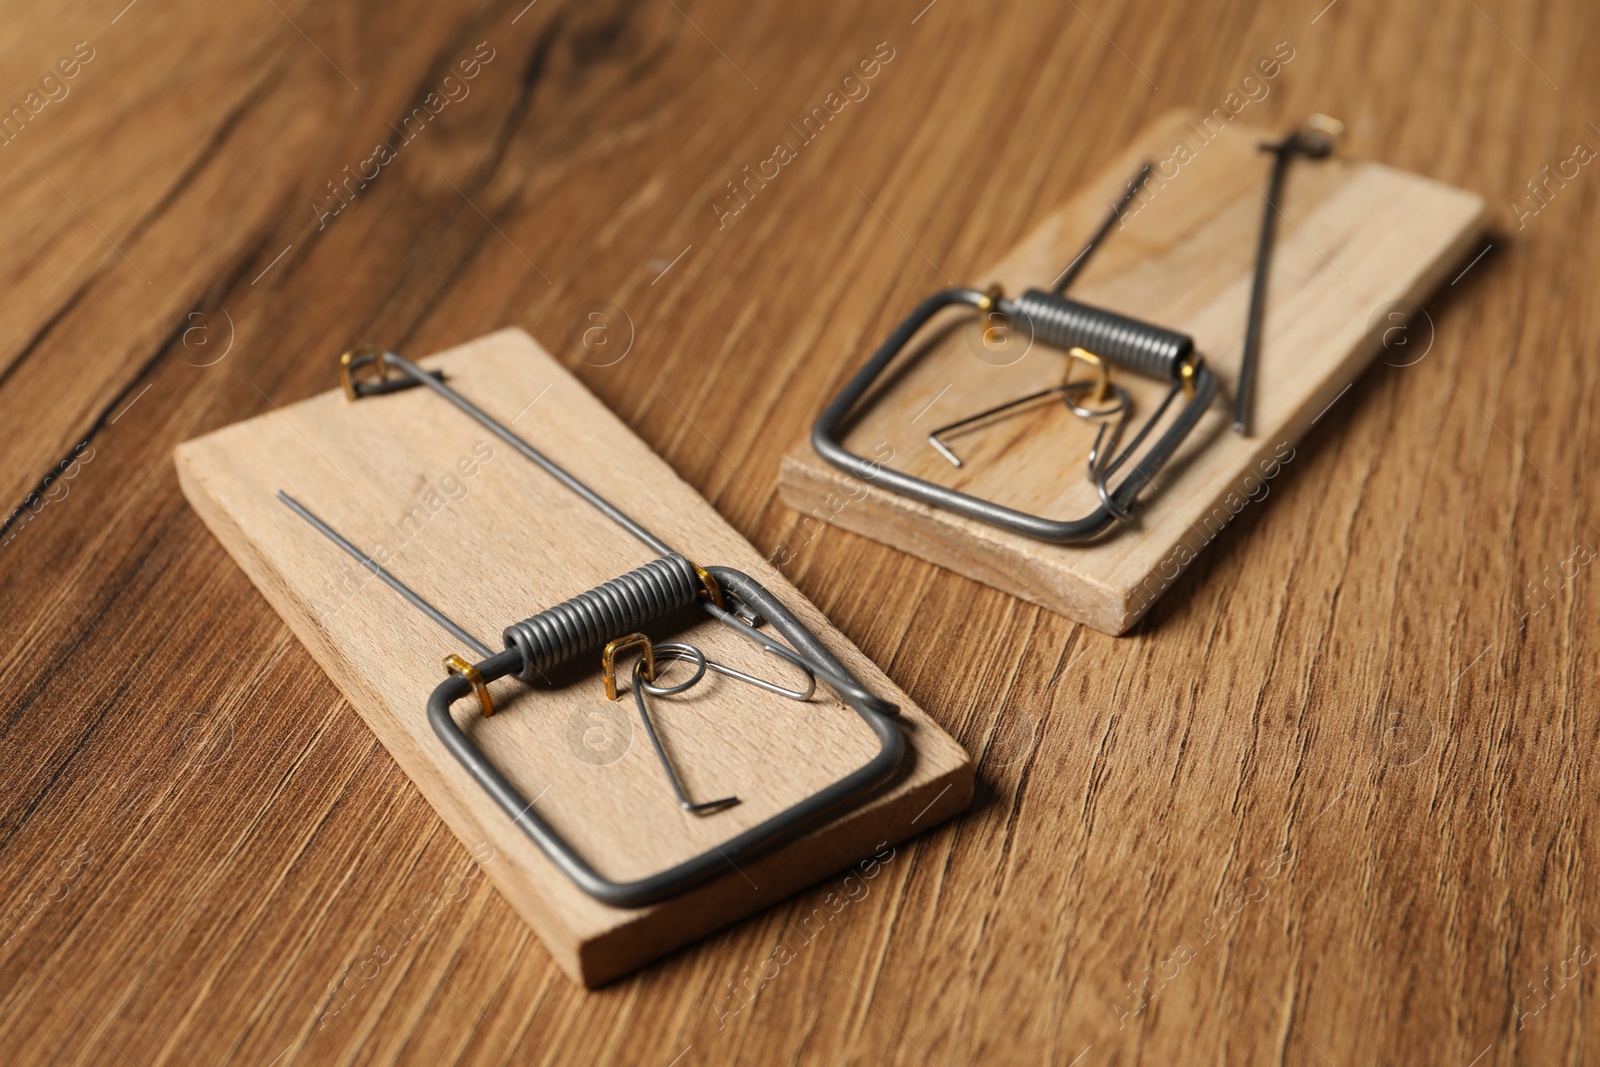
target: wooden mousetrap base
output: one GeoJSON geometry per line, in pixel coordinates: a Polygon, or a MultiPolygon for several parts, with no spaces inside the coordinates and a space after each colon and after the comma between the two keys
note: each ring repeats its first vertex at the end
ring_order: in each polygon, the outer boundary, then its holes
{"type": "MultiPolygon", "coordinates": [[[[972,795],[973,767],[967,753],[845,638],[663,461],[524,332],[507,329],[420,362],[693,561],[742,569],[780,598],[871,690],[900,705],[907,750],[898,776],[856,808],[676,899],[641,909],[609,908],[583,893],[554,866],[445,750],[429,726],[425,705],[449,652],[473,654],[275,498],[284,489],[483,642],[498,649],[502,628],[648,562],[655,554],[442,398],[421,387],[349,402],[336,390],[184,443],[175,452],[182,485],[193,507],[322,666],[461,842],[482,860],[482,868],[574,979],[591,986],[616,977],[964,809],[972,795]]],[[[460,701],[455,718],[547,821],[605,876],[627,880],[665,869],[745,830],[866,762],[878,749],[869,728],[821,682],[811,702],[798,703],[713,673],[682,697],[653,702],[658,729],[691,798],[739,796],[739,806],[701,818],[680,811],[627,693],[617,704],[604,699],[597,653],[594,666],[535,689],[507,678],[491,685],[498,711],[487,720],[460,701]]],[[[707,617],[679,632],[714,659],[762,677],[790,683],[795,672],[707,617]]]]}
{"type": "MultiPolygon", "coordinates": [[[[1050,545],[924,504],[851,477],[824,462],[804,439],[783,460],[780,492],[805,521],[827,521],[899,548],[1111,634],[1127,631],[1229,519],[1277,473],[1297,440],[1379,352],[1380,340],[1462,263],[1482,232],[1482,198],[1381,164],[1337,159],[1293,163],[1282,195],[1257,374],[1254,434],[1248,439],[1231,432],[1232,406],[1271,158],[1257,147],[1282,133],[1230,124],[1218,131],[1177,112],[1154,123],[1091,184],[974,284],[1000,283],[1008,295],[1050,286],[1103,220],[1143,161],[1154,164],[1156,177],[1101,244],[1068,296],[1189,334],[1222,384],[1218,398],[1179,452],[1141,497],[1138,518],[1098,543],[1050,545]]],[[[864,399],[844,441],[850,450],[916,476],[1048,518],[1070,518],[1093,510],[1097,498],[1083,471],[1094,428],[1051,402],[952,438],[965,464],[958,470],[929,445],[930,430],[1061,381],[1066,356],[1041,344],[991,352],[970,309],[946,312],[927,326],[864,399]]],[[[1115,376],[1135,399],[1134,427],[1159,401],[1167,386],[1126,373],[1115,376]]],[[[866,345],[846,362],[852,373],[871,353],[866,345]]]]}

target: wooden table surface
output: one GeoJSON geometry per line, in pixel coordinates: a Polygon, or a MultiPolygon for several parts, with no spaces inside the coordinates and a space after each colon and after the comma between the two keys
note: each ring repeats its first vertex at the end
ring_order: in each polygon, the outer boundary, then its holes
{"type": "Polygon", "coordinates": [[[748,6],[719,0],[217,4],[8,4],[0,50],[1,129],[0,496],[25,508],[0,537],[4,753],[0,768],[0,1046],[14,1063],[929,1063],[1593,1063],[1600,901],[1596,899],[1597,553],[1595,231],[1600,206],[1594,6],[1575,0],[1004,3],[953,0],[748,6]],[[336,353],[366,339],[421,355],[512,324],[543,340],[981,761],[970,813],[894,850],[857,893],[837,877],[608,988],[586,994],[563,976],[184,502],[169,455],[178,441],[331,387],[336,353]],[[775,497],[779,457],[915,297],[996,260],[1136,130],[1168,108],[1239,106],[1241,119],[1283,129],[1318,110],[1348,121],[1348,150],[1482,193],[1493,209],[1492,249],[1427,306],[1296,450],[1263,503],[1249,506],[1129,637],[1109,638],[856,536],[806,528],[775,497]],[[785,140],[798,148],[773,178],[728,192],[785,140]],[[806,142],[794,130],[817,106],[838,111],[806,142]],[[1244,80],[1276,52],[1276,78],[1244,80]]]}

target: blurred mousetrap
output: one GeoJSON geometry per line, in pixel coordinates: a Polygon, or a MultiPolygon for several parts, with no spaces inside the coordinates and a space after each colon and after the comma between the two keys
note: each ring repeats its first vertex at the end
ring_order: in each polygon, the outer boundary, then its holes
{"type": "Polygon", "coordinates": [[[870,357],[845,360],[858,370],[782,464],[781,493],[808,527],[826,521],[897,547],[1111,634],[1126,632],[1228,522],[1282,470],[1297,441],[1375,356],[1381,334],[1403,320],[1471,252],[1483,226],[1481,197],[1379,164],[1331,155],[1337,123],[1323,116],[1292,135],[1174,113],[1159,119],[973,287],[944,289],[917,305],[870,357]]]}
{"type": "Polygon", "coordinates": [[[392,352],[346,353],[344,387],[180,444],[176,463],[189,501],[464,845],[489,859],[481,866],[571,977],[590,986],[607,981],[962,810],[972,795],[973,768],[968,755],[836,629],[626,426],[521,330],[504,330],[414,364],[392,352]]]}

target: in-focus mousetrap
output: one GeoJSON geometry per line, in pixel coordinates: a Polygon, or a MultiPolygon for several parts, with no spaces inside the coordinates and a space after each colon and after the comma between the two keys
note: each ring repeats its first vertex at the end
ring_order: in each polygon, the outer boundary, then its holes
{"type": "Polygon", "coordinates": [[[1481,230],[1482,198],[1378,164],[1334,155],[1340,124],[1321,115],[1287,137],[1176,113],[1158,121],[974,287],[942,289],[911,309],[817,418],[811,437],[785,456],[780,489],[805,522],[834,522],[1115,635],[1127,631],[1227,522],[1278,473],[1295,443],[1377,354],[1380,334],[1400,324],[1472,249],[1481,230]]]}
{"type": "Polygon", "coordinates": [[[506,330],[417,363],[371,348],[343,357],[344,387],[179,445],[176,458],[184,491],[199,514],[351,702],[464,845],[494,848],[483,868],[573,978],[591,986],[613,978],[964,809],[974,776],[970,757],[902,693],[653,452],[521,330],[506,330]]]}

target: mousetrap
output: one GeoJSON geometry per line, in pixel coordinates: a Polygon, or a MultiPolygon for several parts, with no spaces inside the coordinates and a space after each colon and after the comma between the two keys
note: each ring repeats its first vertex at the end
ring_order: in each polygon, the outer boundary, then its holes
{"type": "Polygon", "coordinates": [[[916,305],[855,372],[782,465],[780,492],[807,525],[826,521],[897,547],[1113,635],[1126,632],[1216,535],[1293,457],[1293,445],[1376,356],[1383,332],[1394,330],[1474,250],[1482,228],[1482,198],[1415,175],[1333,154],[1339,123],[1322,116],[1290,136],[1176,113],[1161,118],[972,288],[945,288],[916,305]]]}
{"type": "Polygon", "coordinates": [[[963,810],[973,792],[971,759],[626,426],[521,330],[505,330],[416,363],[373,348],[344,355],[343,387],[179,445],[175,462],[191,504],[466,847],[490,858],[481,867],[574,979],[592,987],[622,974],[963,810]]]}

